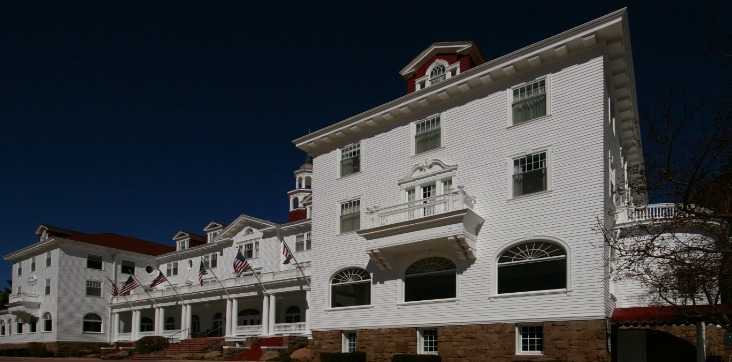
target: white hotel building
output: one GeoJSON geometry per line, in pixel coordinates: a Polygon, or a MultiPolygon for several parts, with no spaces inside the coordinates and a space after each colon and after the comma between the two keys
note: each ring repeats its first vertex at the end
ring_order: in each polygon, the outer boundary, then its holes
{"type": "Polygon", "coordinates": [[[598,219],[608,229],[640,222],[645,214],[625,210],[645,210],[645,195],[630,195],[628,185],[645,177],[627,13],[622,9],[489,61],[473,42],[433,43],[399,72],[407,83],[408,94],[296,139],[294,144],[314,159],[296,172],[297,186],[290,194],[291,222],[280,224],[243,215],[227,225],[210,222],[204,238],[183,231],[175,234],[176,250],[167,251],[161,246],[101,245],[88,235],[41,226],[39,242],[5,257],[13,264],[14,294],[2,320],[0,342],[43,341],[132,341],[147,335],[163,335],[178,339],[217,334],[233,342],[253,336],[308,335],[319,352],[364,351],[370,361],[388,361],[394,353],[440,354],[444,360],[513,361],[542,356],[548,360],[609,361],[621,338],[613,335],[612,316],[615,309],[639,306],[642,288],[611,282],[607,248],[597,228],[598,219]],[[161,268],[171,282],[148,292],[138,289],[130,296],[109,299],[107,277],[120,283],[131,273],[147,284],[156,274],[143,271],[148,264],[161,268]],[[251,274],[236,278],[231,263],[240,247],[251,261],[262,283],[251,274]],[[299,267],[284,263],[279,240],[284,239],[295,253],[299,267]],[[200,287],[197,278],[201,259],[213,270],[200,287]]]}

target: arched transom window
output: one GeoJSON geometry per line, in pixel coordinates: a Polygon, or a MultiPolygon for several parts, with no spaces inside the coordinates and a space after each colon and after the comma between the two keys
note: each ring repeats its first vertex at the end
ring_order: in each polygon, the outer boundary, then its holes
{"type": "Polygon", "coordinates": [[[446,78],[446,66],[443,64],[435,64],[432,68],[430,72],[429,83],[432,85],[439,83],[445,80],[446,78]]]}
{"type": "Polygon", "coordinates": [[[509,293],[567,288],[567,257],[565,249],[556,243],[542,240],[532,240],[515,245],[502,253],[498,259],[498,293],[509,293]]]}
{"type": "Polygon", "coordinates": [[[88,313],[83,318],[83,332],[92,333],[102,333],[102,319],[99,315],[92,313],[88,313]]]}
{"type": "Polygon", "coordinates": [[[368,305],[372,302],[370,301],[371,291],[371,276],[366,270],[359,268],[349,268],[336,273],[331,280],[331,308],[361,305],[368,305]]]}
{"type": "Polygon", "coordinates": [[[429,257],[431,258],[422,259],[409,266],[405,272],[405,302],[413,301],[452,298],[456,297],[456,267],[454,263],[448,259],[439,257],[429,257]]]}

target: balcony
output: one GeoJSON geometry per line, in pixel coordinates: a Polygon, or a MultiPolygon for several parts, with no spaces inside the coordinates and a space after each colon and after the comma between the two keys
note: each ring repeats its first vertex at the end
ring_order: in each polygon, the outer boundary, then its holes
{"type": "Polygon", "coordinates": [[[656,221],[668,220],[680,215],[678,211],[673,203],[661,203],[657,204],[653,204],[641,207],[634,207],[618,208],[616,215],[616,225],[635,223],[640,223],[656,221]]]}
{"type": "Polygon", "coordinates": [[[475,239],[485,219],[473,212],[475,200],[460,187],[455,191],[425,199],[412,201],[387,207],[373,207],[368,209],[365,227],[358,231],[359,235],[370,241],[367,252],[376,263],[384,269],[390,269],[387,254],[409,252],[417,248],[445,248],[455,252],[460,259],[474,259],[475,239]]]}
{"type": "Polygon", "coordinates": [[[9,298],[8,305],[10,308],[15,307],[22,307],[30,309],[36,309],[40,307],[40,296],[35,294],[27,293],[23,292],[10,295],[9,298]]]}

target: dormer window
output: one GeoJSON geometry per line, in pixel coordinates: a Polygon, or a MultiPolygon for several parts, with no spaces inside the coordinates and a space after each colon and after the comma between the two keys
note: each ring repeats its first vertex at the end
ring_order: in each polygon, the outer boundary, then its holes
{"type": "Polygon", "coordinates": [[[430,85],[436,84],[445,80],[446,78],[446,66],[443,64],[437,64],[435,65],[434,65],[430,73],[430,77],[429,79],[430,85]]]}
{"type": "Polygon", "coordinates": [[[178,249],[179,251],[183,250],[187,250],[189,247],[189,239],[186,239],[178,241],[178,249]]]}
{"type": "Polygon", "coordinates": [[[214,230],[216,231],[211,231],[207,233],[208,243],[213,242],[215,238],[219,235],[220,231],[218,230],[214,230]]]}

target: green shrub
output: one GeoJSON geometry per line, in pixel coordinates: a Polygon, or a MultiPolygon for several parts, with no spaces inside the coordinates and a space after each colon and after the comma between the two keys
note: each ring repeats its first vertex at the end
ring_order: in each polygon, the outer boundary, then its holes
{"type": "Polygon", "coordinates": [[[320,361],[323,362],[366,362],[366,354],[363,352],[355,352],[351,353],[320,353],[320,361]]]}
{"type": "Polygon", "coordinates": [[[157,336],[148,336],[142,338],[135,343],[135,352],[143,354],[150,353],[159,351],[163,350],[167,348],[169,343],[165,337],[157,336]]]}
{"type": "Polygon", "coordinates": [[[429,355],[407,354],[397,354],[392,357],[392,362],[441,362],[441,357],[438,355],[429,355]]]}

